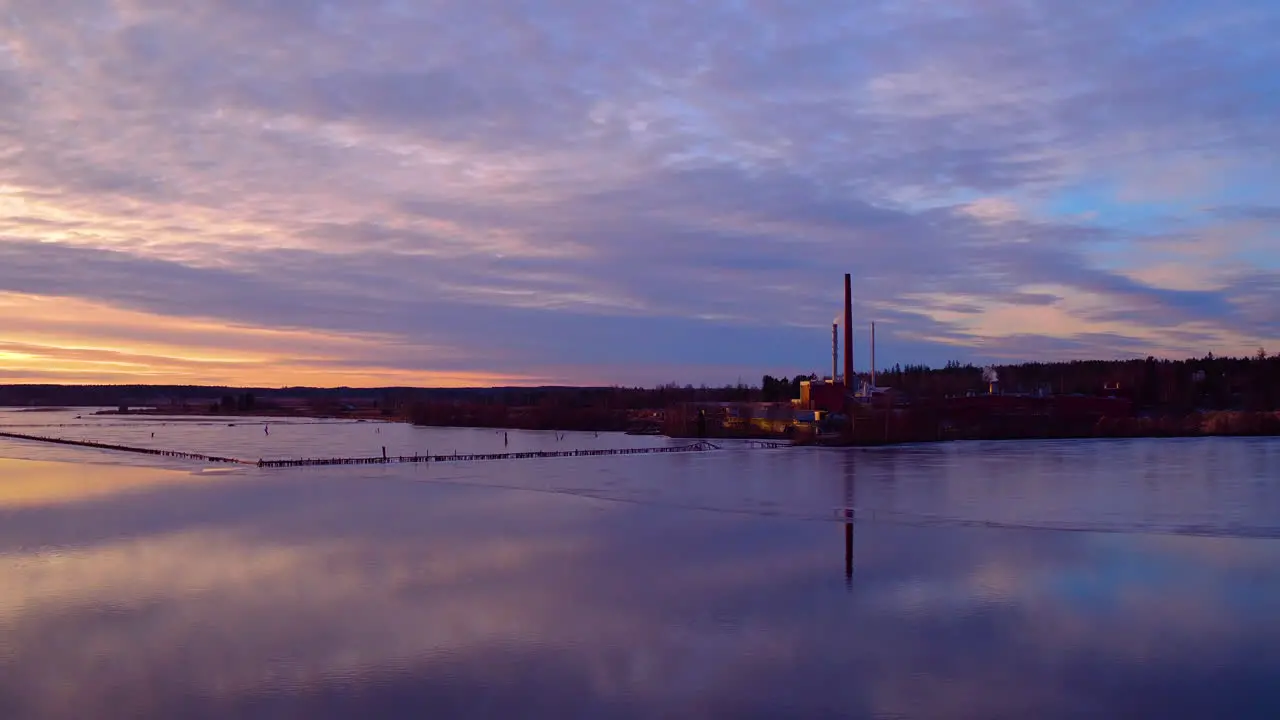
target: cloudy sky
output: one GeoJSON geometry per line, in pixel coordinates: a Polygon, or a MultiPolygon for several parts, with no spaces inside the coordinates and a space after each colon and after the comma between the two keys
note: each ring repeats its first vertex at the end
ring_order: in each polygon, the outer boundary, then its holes
{"type": "Polygon", "coordinates": [[[721,382],[829,368],[829,325],[841,306],[842,272],[854,273],[860,368],[867,365],[864,323],[876,320],[880,363],[1235,354],[1280,349],[1280,9],[1267,0],[1058,2],[1023,0],[645,0],[0,0],[0,381],[177,382],[332,385],[721,382]]]}

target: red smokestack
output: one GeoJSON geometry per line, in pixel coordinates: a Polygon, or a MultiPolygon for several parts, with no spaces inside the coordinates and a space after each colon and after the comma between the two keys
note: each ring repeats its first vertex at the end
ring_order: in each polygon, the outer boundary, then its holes
{"type": "Polygon", "coordinates": [[[853,367],[853,335],[852,312],[851,275],[847,272],[844,276],[844,346],[845,350],[844,359],[844,381],[846,392],[854,386],[853,367]]]}

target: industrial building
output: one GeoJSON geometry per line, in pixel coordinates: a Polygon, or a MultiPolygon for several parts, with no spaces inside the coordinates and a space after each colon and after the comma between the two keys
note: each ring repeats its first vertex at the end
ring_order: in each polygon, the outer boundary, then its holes
{"type": "MultiPolygon", "coordinates": [[[[831,348],[832,376],[799,383],[799,396],[788,403],[735,402],[691,402],[667,409],[663,422],[663,433],[672,436],[759,437],[763,436],[788,437],[797,443],[815,443],[837,445],[864,445],[968,438],[1059,437],[1088,436],[1103,418],[1129,417],[1132,413],[1132,403],[1126,398],[1003,393],[994,368],[983,370],[983,390],[971,390],[958,397],[936,395],[916,398],[877,384],[875,324],[870,322],[870,368],[862,376],[855,372],[853,349],[852,277],[845,273],[843,316],[832,323],[831,348]]],[[[1117,389],[1107,388],[1113,396],[1117,389]]]]}

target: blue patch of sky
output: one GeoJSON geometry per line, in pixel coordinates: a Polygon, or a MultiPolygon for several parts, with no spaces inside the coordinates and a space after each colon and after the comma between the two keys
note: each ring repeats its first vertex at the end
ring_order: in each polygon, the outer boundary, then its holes
{"type": "MultiPolygon", "coordinates": [[[[1256,171],[1241,170],[1192,201],[1173,199],[1166,201],[1130,201],[1121,199],[1118,184],[1100,181],[1063,190],[1036,208],[1043,216],[1064,222],[1085,223],[1116,231],[1113,239],[1096,243],[1091,249],[1091,256],[1098,266],[1111,269],[1130,268],[1151,264],[1150,248],[1137,241],[1166,234],[1175,234],[1185,237],[1200,232],[1208,233],[1225,222],[1219,208],[1259,206],[1274,202],[1274,194],[1267,191],[1267,185],[1259,181],[1256,171]]],[[[1266,267],[1280,265],[1280,243],[1250,242],[1242,238],[1239,249],[1218,248],[1235,260],[1266,267]]],[[[1280,227],[1269,231],[1271,238],[1280,234],[1280,227]]],[[[1205,242],[1214,242],[1207,233],[1205,242]]]]}
{"type": "Polygon", "coordinates": [[[1109,182],[1100,181],[1068,188],[1048,199],[1038,210],[1052,219],[1068,222],[1084,222],[1127,232],[1146,233],[1160,230],[1171,221],[1177,219],[1186,208],[1181,204],[1172,202],[1134,202],[1120,200],[1117,185],[1109,182]]]}

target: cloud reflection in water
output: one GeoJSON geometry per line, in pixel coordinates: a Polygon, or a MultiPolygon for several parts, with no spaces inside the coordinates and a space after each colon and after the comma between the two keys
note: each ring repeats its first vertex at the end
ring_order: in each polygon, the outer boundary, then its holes
{"type": "MultiPolygon", "coordinates": [[[[413,469],[335,470],[230,477],[0,511],[0,712],[6,717],[332,717],[412,715],[461,717],[835,716],[1068,717],[1083,715],[1274,717],[1280,698],[1270,681],[1280,669],[1280,627],[1269,608],[1280,606],[1280,541],[922,526],[861,519],[854,523],[854,574],[845,588],[842,524],[615,502],[552,493],[434,484],[413,469]]],[[[577,472],[577,484],[625,496],[641,472],[670,499],[714,500],[731,492],[772,497],[778,507],[839,505],[851,480],[857,503],[885,502],[892,484],[905,504],[945,491],[960,505],[961,472],[996,461],[952,456],[947,485],[925,491],[907,464],[890,480],[871,459],[740,454],[712,463],[686,458],[611,466],[570,462],[432,470],[460,483],[494,481],[555,489],[577,472]],[[795,491],[768,490],[780,464],[792,463],[795,491]]]]}

